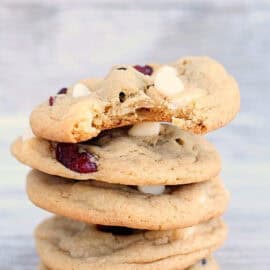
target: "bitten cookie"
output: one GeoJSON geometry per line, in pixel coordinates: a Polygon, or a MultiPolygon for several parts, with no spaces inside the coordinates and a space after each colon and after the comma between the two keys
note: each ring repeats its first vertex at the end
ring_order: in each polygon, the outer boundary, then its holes
{"type": "Polygon", "coordinates": [[[83,270],[96,269],[109,270],[113,269],[120,270],[138,269],[147,270],[162,270],[184,269],[204,258],[209,256],[213,251],[221,245],[226,237],[227,231],[226,227],[221,220],[217,219],[190,228],[167,231],[147,231],[133,230],[125,228],[112,229],[107,227],[91,225],[73,221],[60,217],[54,217],[43,222],[36,230],[35,236],[37,249],[42,262],[49,268],[61,270],[83,270]]]}
{"type": "Polygon", "coordinates": [[[36,137],[28,138],[20,138],[16,140],[12,146],[12,151],[17,159],[33,168],[52,175],[56,175],[72,179],[84,180],[91,179],[112,183],[118,183],[126,185],[175,185],[205,181],[215,177],[219,173],[221,166],[221,162],[218,154],[213,145],[208,142],[201,136],[187,133],[172,125],[155,123],[143,123],[127,128],[122,128],[114,129],[103,132],[96,138],[80,144],[75,144],[53,143],[36,137]]]}
{"type": "Polygon", "coordinates": [[[167,186],[160,194],[156,195],[142,192],[151,192],[150,186],[146,191],[139,188],[121,185],[110,184],[94,181],[71,181],[61,178],[44,174],[37,171],[31,171],[27,178],[27,192],[30,199],[37,206],[59,215],[86,222],[87,223],[120,226],[142,229],[155,230],[164,230],[187,227],[191,226],[221,215],[225,210],[228,204],[229,194],[219,179],[215,179],[200,183],[177,186],[167,186]]]}
{"type": "MultiPolygon", "coordinates": [[[[219,268],[217,263],[213,257],[208,257],[210,258],[205,258],[199,261],[195,264],[187,268],[184,269],[186,270],[218,270],[219,268]]],[[[51,269],[47,268],[44,264],[41,263],[38,268],[38,270],[56,270],[52,268],[51,269]]],[[[176,270],[182,270],[182,268],[176,268],[176,270]]],[[[95,269],[98,270],[100,269],[95,269]]]]}
{"type": "Polygon", "coordinates": [[[186,57],[167,65],[160,65],[154,64],[146,67],[136,66],[115,66],[103,80],[84,80],[67,89],[61,89],[59,94],[51,97],[45,102],[33,110],[30,120],[33,131],[37,136],[48,140],[62,142],[78,142],[87,140],[96,136],[103,130],[134,124],[145,121],[172,121],[183,129],[196,133],[205,133],[223,126],[233,119],[240,107],[240,99],[239,90],[236,82],[219,63],[209,57],[186,57]]]}

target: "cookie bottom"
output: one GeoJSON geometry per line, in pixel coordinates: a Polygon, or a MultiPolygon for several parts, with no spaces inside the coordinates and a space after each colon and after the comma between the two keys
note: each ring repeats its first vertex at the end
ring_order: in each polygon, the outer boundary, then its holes
{"type": "MultiPolygon", "coordinates": [[[[205,259],[203,259],[199,261],[195,264],[185,269],[186,270],[218,270],[219,268],[219,267],[216,261],[213,257],[209,257],[205,259]]],[[[50,269],[48,268],[41,262],[38,267],[37,270],[53,270],[55,269],[50,269]]],[[[179,270],[183,270],[181,269],[179,268],[179,270]]]]}

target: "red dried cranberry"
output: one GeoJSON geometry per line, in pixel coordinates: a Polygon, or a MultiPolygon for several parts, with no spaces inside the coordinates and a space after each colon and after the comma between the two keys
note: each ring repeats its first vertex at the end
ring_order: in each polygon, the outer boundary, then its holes
{"type": "Polygon", "coordinates": [[[114,235],[132,235],[134,233],[134,229],[126,227],[114,226],[108,226],[100,225],[96,225],[96,228],[100,231],[108,233],[112,233],[114,235]]]}
{"type": "Polygon", "coordinates": [[[49,105],[52,106],[53,106],[54,101],[54,97],[52,96],[50,96],[49,99],[49,105]]]}
{"type": "Polygon", "coordinates": [[[68,89],[67,88],[63,88],[61,89],[56,93],[59,94],[66,94],[68,89]]]}
{"type": "Polygon", "coordinates": [[[97,165],[95,161],[96,161],[94,155],[88,152],[79,152],[79,148],[77,144],[62,143],[58,143],[55,150],[56,158],[58,161],[71,170],[81,173],[89,173],[96,172],[97,170],[97,165]]]}
{"type": "Polygon", "coordinates": [[[152,75],[153,71],[153,68],[151,66],[147,65],[144,66],[136,65],[133,67],[138,71],[144,74],[145,75],[150,75],[148,76],[152,75]]]}

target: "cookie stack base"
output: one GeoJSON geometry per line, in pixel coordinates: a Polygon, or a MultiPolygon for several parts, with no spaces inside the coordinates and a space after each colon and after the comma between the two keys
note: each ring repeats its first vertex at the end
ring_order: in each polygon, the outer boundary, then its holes
{"type": "MultiPolygon", "coordinates": [[[[205,259],[203,259],[199,261],[195,264],[187,268],[184,269],[187,270],[219,270],[219,267],[216,261],[213,257],[209,257],[205,259]]],[[[41,262],[37,269],[38,270],[56,270],[51,268],[50,269],[46,267],[43,263],[42,263],[41,262]]],[[[179,268],[175,270],[182,270],[182,268],[179,268]]]]}
{"type": "Polygon", "coordinates": [[[210,256],[216,249],[220,247],[227,235],[227,229],[224,223],[218,218],[189,228],[164,231],[149,231],[135,230],[127,234],[105,232],[95,225],[91,225],[61,217],[54,217],[43,222],[36,230],[36,240],[37,250],[40,256],[41,260],[49,269],[66,270],[87,270],[92,269],[109,270],[113,269],[122,270],[164,270],[185,269],[195,264],[199,261],[210,256]]]}

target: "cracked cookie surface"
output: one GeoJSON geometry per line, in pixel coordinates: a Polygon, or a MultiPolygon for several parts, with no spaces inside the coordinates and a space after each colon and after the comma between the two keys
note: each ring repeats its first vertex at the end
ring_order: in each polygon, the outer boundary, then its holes
{"type": "Polygon", "coordinates": [[[145,121],[172,121],[183,129],[196,133],[205,133],[223,126],[233,119],[240,107],[240,101],[239,90],[236,82],[219,63],[209,57],[186,57],[167,65],[152,64],[153,72],[150,76],[142,73],[132,66],[115,66],[106,77],[100,80],[92,79],[81,81],[68,89],[66,93],[57,95],[34,109],[30,118],[32,129],[37,136],[53,141],[64,142],[78,142],[87,140],[96,136],[103,130],[134,124],[145,121]]]}
{"type": "Polygon", "coordinates": [[[130,136],[127,128],[114,129],[101,133],[99,137],[93,139],[82,144],[78,144],[78,152],[88,152],[95,156],[96,162],[96,171],[89,173],[80,173],[68,168],[56,159],[55,154],[56,144],[36,137],[28,139],[18,138],[12,146],[12,151],[17,159],[31,167],[49,174],[73,179],[82,180],[92,179],[112,183],[116,183],[128,185],[176,185],[204,181],[208,180],[218,175],[221,167],[221,162],[218,154],[213,145],[205,140],[202,136],[190,134],[181,130],[175,126],[166,124],[162,124],[158,135],[154,136],[130,136]]]}
{"type": "Polygon", "coordinates": [[[45,221],[37,227],[35,234],[37,249],[41,259],[49,268],[55,268],[60,270],[119,269],[127,270],[131,269],[158,270],[179,268],[184,269],[204,258],[209,256],[213,251],[221,245],[226,237],[227,231],[226,227],[220,219],[215,219],[208,222],[184,229],[180,229],[167,231],[142,231],[138,230],[129,235],[116,235],[111,233],[98,230],[96,226],[74,221],[61,217],[55,217],[45,221]]]}
{"type": "Polygon", "coordinates": [[[144,194],[133,187],[122,185],[110,184],[94,181],[69,181],[63,178],[52,176],[36,171],[32,171],[28,174],[27,181],[27,192],[30,199],[37,206],[59,215],[86,222],[87,223],[120,226],[142,229],[155,230],[163,230],[187,227],[191,226],[221,215],[225,210],[227,206],[229,198],[229,194],[219,179],[215,179],[200,183],[186,185],[166,187],[165,192],[159,195],[144,194]]]}

